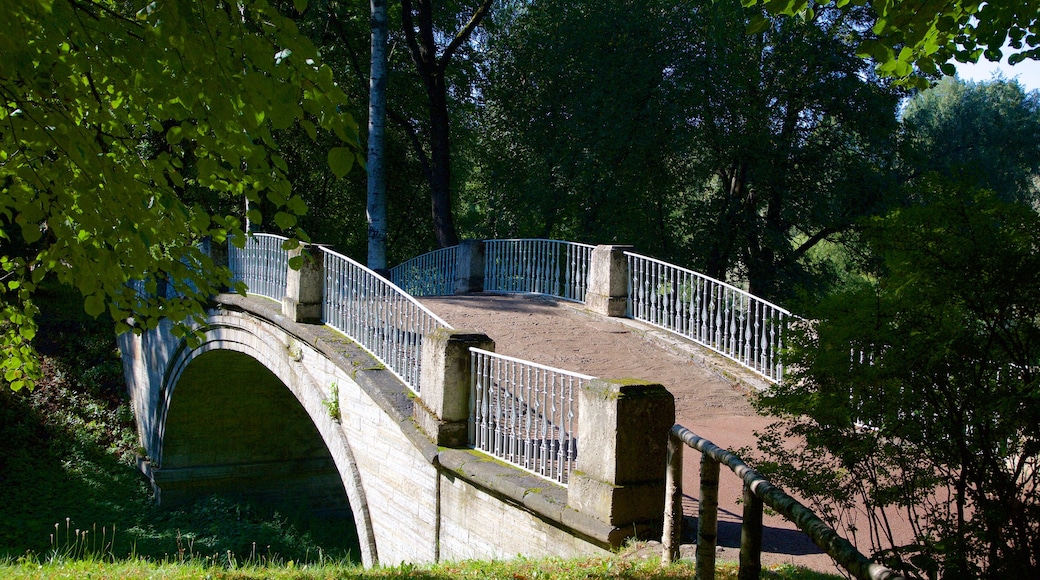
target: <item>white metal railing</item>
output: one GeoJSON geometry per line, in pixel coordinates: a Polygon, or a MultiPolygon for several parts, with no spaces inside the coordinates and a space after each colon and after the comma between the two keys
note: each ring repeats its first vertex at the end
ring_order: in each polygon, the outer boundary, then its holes
{"type": "Polygon", "coordinates": [[[271,234],[254,233],[247,236],[244,247],[240,249],[233,244],[228,244],[228,266],[232,275],[232,281],[241,281],[245,283],[248,293],[255,294],[281,301],[285,297],[288,263],[288,251],[281,247],[288,238],[271,234]]]}
{"type": "Polygon", "coordinates": [[[391,269],[389,278],[396,285],[413,296],[444,296],[453,294],[455,281],[458,246],[436,250],[411,259],[391,269]]]}
{"type": "Polygon", "coordinates": [[[366,349],[417,394],[420,390],[422,344],[424,337],[439,328],[452,328],[449,324],[434,314],[401,289],[364,266],[327,248],[322,248],[325,280],[322,319],[324,323],[342,332],[366,349]]]}
{"type": "Polygon", "coordinates": [[[526,292],[550,295],[573,301],[584,302],[588,284],[589,268],[593,246],[571,242],[538,239],[485,240],[485,262],[484,287],[486,291],[509,292],[526,292]]]}
{"type": "Polygon", "coordinates": [[[679,334],[724,355],[774,382],[779,382],[784,374],[780,355],[783,345],[783,331],[792,314],[784,309],[754,296],[743,290],[693,271],[625,251],[629,263],[628,316],[679,334]]]}
{"type": "Polygon", "coordinates": [[[540,365],[472,347],[472,380],[469,434],[470,444],[478,449],[524,469],[565,485],[577,458],[577,420],[576,397],[581,386],[593,377],[540,365]]]}

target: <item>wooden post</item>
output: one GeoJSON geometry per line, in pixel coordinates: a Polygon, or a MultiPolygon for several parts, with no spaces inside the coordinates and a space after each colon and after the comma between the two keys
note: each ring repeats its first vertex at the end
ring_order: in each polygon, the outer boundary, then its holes
{"type": "Polygon", "coordinates": [[[663,550],[662,557],[662,565],[668,565],[678,560],[681,541],[682,523],[682,464],[684,444],[670,431],[668,436],[667,457],[667,465],[665,485],[666,499],[662,539],[663,550]]]}
{"type": "Polygon", "coordinates": [[[759,580],[761,572],[761,558],[763,523],[763,500],[755,495],[749,486],[745,485],[743,489],[743,520],[741,534],[738,580],[759,580]]]}
{"type": "Polygon", "coordinates": [[[715,572],[717,533],[718,488],[719,482],[720,463],[706,454],[702,454],[700,466],[700,500],[698,514],[698,532],[695,569],[697,580],[713,580],[715,572]]]}

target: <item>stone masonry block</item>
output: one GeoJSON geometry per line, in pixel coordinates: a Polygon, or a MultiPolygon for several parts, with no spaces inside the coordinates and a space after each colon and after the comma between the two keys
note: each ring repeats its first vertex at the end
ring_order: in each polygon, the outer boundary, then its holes
{"type": "Polygon", "coordinates": [[[460,330],[439,329],[424,338],[422,349],[421,399],[413,406],[414,416],[419,425],[434,441],[437,445],[455,447],[466,446],[469,414],[471,373],[471,346],[492,351],[495,343],[485,334],[460,330]]]}
{"type": "Polygon", "coordinates": [[[459,294],[482,292],[484,284],[484,244],[482,240],[462,240],[458,247],[454,293],[459,294]]]}
{"type": "Polygon", "coordinates": [[[624,252],[631,249],[631,246],[621,246],[599,245],[592,252],[589,275],[589,285],[586,297],[586,306],[594,312],[607,316],[620,317],[626,314],[627,306],[628,264],[624,252]]]}
{"type": "Polygon", "coordinates": [[[324,276],[323,265],[319,255],[315,256],[302,245],[289,252],[290,259],[303,256],[303,263],[299,271],[288,267],[286,283],[286,295],[283,299],[282,314],[295,322],[317,322],[321,320],[322,311],[324,276]]]}
{"type": "Polygon", "coordinates": [[[663,512],[665,464],[668,432],[675,420],[674,397],[661,385],[632,380],[607,380],[597,379],[584,386],[579,394],[579,416],[580,450],[577,467],[568,488],[568,506],[613,526],[622,526],[637,522],[659,519],[663,512]]]}

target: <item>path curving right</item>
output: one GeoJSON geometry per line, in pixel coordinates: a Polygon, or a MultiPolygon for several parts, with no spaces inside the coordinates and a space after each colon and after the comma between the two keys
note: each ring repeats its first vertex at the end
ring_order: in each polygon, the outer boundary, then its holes
{"type": "MultiPolygon", "coordinates": [[[[421,302],[455,328],[483,332],[493,339],[498,353],[558,368],[604,378],[635,378],[660,383],[675,395],[677,422],[722,447],[732,450],[756,445],[755,431],[764,431],[773,419],[757,415],[749,400],[752,392],[766,384],[719,355],[645,324],[626,319],[608,318],[583,310],[583,305],[537,295],[470,294],[458,296],[421,298],[421,302]]],[[[791,523],[767,512],[764,519],[762,564],[792,563],[827,572],[835,572],[834,562],[791,523]]],[[[723,468],[719,496],[719,560],[737,560],[740,539],[741,481],[723,468]]],[[[695,519],[697,510],[699,452],[687,448],[684,454],[683,484],[685,516],[695,519]]],[[[692,554],[692,549],[684,548],[684,556],[692,554]]],[[[688,534],[683,543],[693,542],[688,534]]]]}

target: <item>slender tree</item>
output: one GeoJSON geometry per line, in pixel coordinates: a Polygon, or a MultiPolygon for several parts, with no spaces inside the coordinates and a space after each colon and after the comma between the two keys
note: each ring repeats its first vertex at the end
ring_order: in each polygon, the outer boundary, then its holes
{"type": "Polygon", "coordinates": [[[402,0],[402,21],[405,40],[427,96],[428,116],[428,152],[420,151],[426,157],[434,229],[438,243],[442,248],[458,244],[452,206],[450,118],[448,104],[448,86],[446,72],[452,60],[491,10],[493,0],[481,0],[464,24],[455,32],[440,30],[435,25],[434,0],[402,0]],[[449,39],[442,49],[439,39],[449,39]]]}
{"type": "Polygon", "coordinates": [[[388,17],[386,0],[371,0],[371,54],[369,106],[367,206],[368,228],[368,266],[374,270],[386,269],[387,215],[385,167],[385,127],[386,117],[388,62],[387,49],[388,17]]]}

